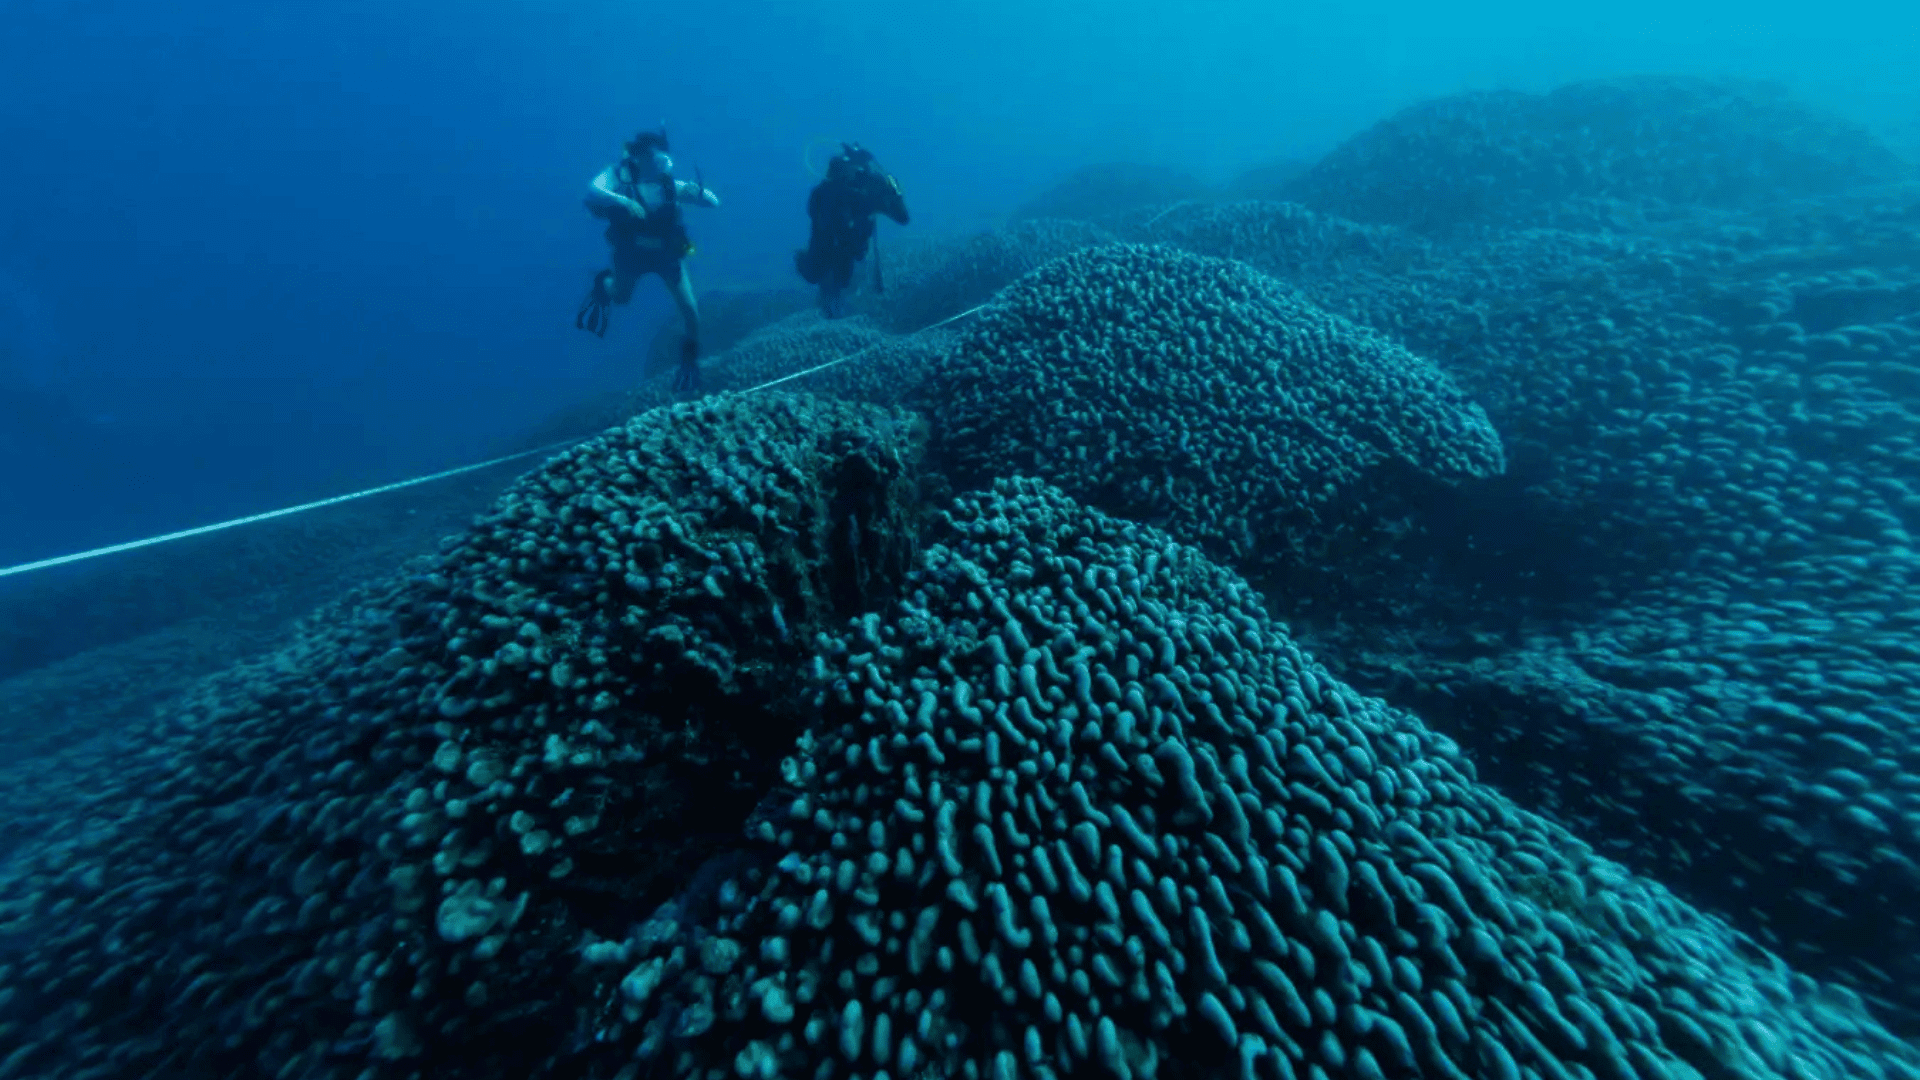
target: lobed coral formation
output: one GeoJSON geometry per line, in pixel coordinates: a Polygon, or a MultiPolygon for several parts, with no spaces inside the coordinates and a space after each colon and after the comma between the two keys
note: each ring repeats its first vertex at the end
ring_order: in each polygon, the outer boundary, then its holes
{"type": "Polygon", "coordinates": [[[1498,426],[1531,460],[1529,485],[1509,503],[1509,524],[1542,527],[1512,533],[1489,521],[1476,530],[1561,595],[1542,605],[1522,578],[1500,594],[1507,610],[1471,618],[1452,587],[1430,616],[1438,640],[1459,641],[1477,625],[1516,628],[1515,611],[1535,611],[1523,639],[1446,657],[1424,646],[1366,665],[1436,715],[1457,715],[1565,811],[1736,916],[1754,933],[1816,972],[1843,972],[1865,991],[1913,1017],[1908,943],[1919,943],[1920,793],[1913,791],[1916,686],[1906,663],[1920,648],[1908,615],[1920,455],[1911,438],[1915,400],[1902,375],[1919,361],[1920,265],[1839,270],[1807,265],[1804,246],[1788,270],[1775,249],[1746,254],[1671,240],[1630,251],[1621,244],[1537,236],[1479,248],[1474,264],[1501,270],[1453,279],[1462,335],[1445,326],[1431,295],[1392,298],[1416,347],[1453,336],[1452,354],[1498,426]]]}
{"type": "Polygon", "coordinates": [[[1234,257],[1283,278],[1309,298],[1435,359],[1485,408],[1512,456],[1511,476],[1428,518],[1428,545],[1396,545],[1397,566],[1344,558],[1350,589],[1332,615],[1287,602],[1309,640],[1347,675],[1390,695],[1462,738],[1502,784],[1569,821],[1608,851],[1684,888],[1808,970],[1854,984],[1904,1030],[1920,1030],[1911,962],[1920,939],[1920,820],[1912,786],[1915,691],[1906,660],[1920,651],[1907,615],[1918,457],[1911,441],[1920,311],[1920,196],[1908,187],[1636,222],[1601,234],[1540,230],[1441,243],[1341,223],[1282,206],[1249,204],[1171,215],[1144,235],[1234,257]]]}
{"type": "Polygon", "coordinates": [[[1885,1036],[1855,1031],[1809,1000],[1815,988],[1735,961],[1736,942],[1482,786],[1449,741],[1344,686],[1298,651],[1245,584],[1162,534],[1089,511],[1041,484],[1020,480],[959,501],[889,615],[868,614],[824,649],[825,720],[785,767],[790,789],[756,831],[781,857],[754,889],[729,886],[719,914],[705,925],[673,908],[597,958],[629,967],[608,1007],[615,1039],[635,1028],[647,1073],[679,1076],[1258,1077],[1765,1075],[1791,1061],[1823,1075],[1920,1075],[1920,1057],[1885,1036]]]}
{"type": "Polygon", "coordinates": [[[1135,163],[1113,162],[1087,166],[1073,171],[1015,209],[1009,216],[1010,223],[1047,218],[1095,222],[1117,217],[1142,207],[1163,205],[1183,200],[1208,200],[1213,197],[1209,188],[1195,177],[1176,169],[1135,163]]]}
{"type": "Polygon", "coordinates": [[[658,411],[563,455],[513,490],[424,577],[393,582],[333,612],[288,649],[210,684],[94,778],[99,829],[59,838],[8,878],[0,920],[24,942],[0,967],[0,1075],[356,1075],[366,1068],[494,1076],[547,1052],[541,1030],[570,1020],[568,965],[585,926],[625,926],[631,905],[699,864],[714,836],[735,837],[798,720],[780,701],[795,691],[813,630],[879,601],[912,547],[914,422],[903,415],[801,399],[767,399],[752,409],[713,404],[658,411]]]}
{"type": "Polygon", "coordinates": [[[1278,562],[1333,524],[1333,506],[1385,463],[1440,481],[1495,475],[1505,467],[1501,443],[1478,408],[1436,368],[1390,342],[1297,299],[1278,283],[1235,263],[1138,245],[1090,249],[1056,260],[1011,287],[959,347],[943,357],[926,386],[926,401],[941,403],[937,450],[965,480],[1016,474],[1039,475],[1111,513],[1155,523],[1253,569],[1278,562]]]}
{"type": "Polygon", "coordinates": [[[1418,103],[1349,140],[1284,189],[1287,199],[1343,217],[1440,233],[1478,226],[1596,225],[1612,212],[1595,201],[1655,204],[1654,213],[1690,206],[1748,206],[1780,198],[1837,193],[1858,184],[1892,180],[1902,172],[1899,160],[1863,129],[1805,107],[1766,85],[1719,80],[1654,76],[1573,83],[1540,95],[1509,91],[1464,94],[1418,103]]]}
{"type": "Polygon", "coordinates": [[[901,412],[777,395],[657,410],[549,464],[419,576],[378,584],[310,624],[293,647],[206,685],[119,755],[83,760],[91,801],[0,869],[1,1076],[1114,1077],[1914,1077],[1919,1008],[1920,825],[1912,605],[1920,199],[1905,191],[1826,193],[1886,176],[1871,146],[1779,102],[1704,82],[1648,81],[1574,87],[1545,99],[1471,98],[1413,111],[1354,141],[1299,182],[1320,205],[1178,202],[889,252],[890,290],[846,323],[796,315],[740,336],[713,376],[735,388],[871,348],[807,387],[926,413],[933,464],[987,490],[938,501],[922,490],[920,422],[901,412]],[[1321,572],[1260,595],[1198,547],[1272,586],[1272,564],[1310,550],[1321,572]],[[1423,170],[1446,191],[1427,217],[1405,218],[1405,178],[1423,170]],[[978,326],[901,337],[997,294],[978,326]],[[1447,155],[1456,124],[1491,171],[1447,155]],[[1680,167],[1616,150],[1628,130],[1680,167]],[[1569,226],[1478,235],[1484,224],[1569,226]],[[1528,192],[1492,210],[1479,192],[1528,192]]]}
{"type": "Polygon", "coordinates": [[[755,333],[730,352],[715,378],[719,390],[747,390],[823,365],[832,365],[804,377],[804,382],[780,383],[781,387],[799,384],[811,392],[840,399],[902,407],[917,399],[916,392],[935,358],[949,347],[959,327],[942,327],[913,334],[888,334],[865,317],[828,321],[810,313],[783,320],[755,333]]]}
{"type": "Polygon", "coordinates": [[[879,326],[894,333],[912,333],[991,299],[1001,288],[1053,259],[1089,246],[1111,242],[1112,235],[1099,226],[1079,221],[1040,219],[1021,222],[1002,230],[982,233],[957,242],[920,240],[888,247],[886,293],[855,299],[856,309],[871,313],[879,326]]]}

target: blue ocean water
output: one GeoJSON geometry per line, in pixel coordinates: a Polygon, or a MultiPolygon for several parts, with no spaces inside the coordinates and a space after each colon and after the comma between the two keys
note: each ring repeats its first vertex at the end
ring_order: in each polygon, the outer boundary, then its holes
{"type": "Polygon", "coordinates": [[[0,1],[0,1077],[852,1078],[897,1080],[1920,1077],[1920,13],[1891,5],[952,4],[188,5],[0,1]],[[601,338],[567,324],[609,251],[581,198],[630,137],[659,128],[719,206],[684,208],[702,320],[699,390],[670,385],[682,326],[660,282],[644,279],[601,338]],[[905,201],[839,297],[802,282],[811,188],[843,139],[879,155],[864,181],[905,201]],[[393,482],[538,445],[507,462],[340,504],[47,567],[16,564],[393,482]]]}
{"type": "Polygon", "coordinates": [[[200,523],[464,461],[589,394],[634,379],[635,324],[666,309],[652,288],[612,342],[589,341],[566,323],[601,246],[579,192],[634,131],[664,121],[726,205],[697,219],[697,277],[709,285],[791,281],[787,253],[804,242],[805,152],[861,139],[909,186],[920,225],[935,232],[987,225],[1073,167],[1115,159],[1176,167],[1214,181],[1274,158],[1310,158],[1378,117],[1422,97],[1465,89],[1541,89],[1575,78],[1649,70],[1768,77],[1872,123],[1913,123],[1915,15],[1900,4],[1624,4],[1600,6],[1203,3],[1196,5],[977,2],[940,7],[856,2],[500,5],[452,14],[435,5],[53,2],[7,0],[0,43],[0,383],[6,404],[0,561],[12,562],[200,523]]]}

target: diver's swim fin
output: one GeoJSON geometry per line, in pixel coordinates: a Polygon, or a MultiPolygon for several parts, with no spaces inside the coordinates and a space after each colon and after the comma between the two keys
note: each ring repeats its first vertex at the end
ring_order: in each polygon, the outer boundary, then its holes
{"type": "Polygon", "coordinates": [[[604,337],[609,321],[609,314],[612,298],[607,287],[608,275],[604,270],[596,273],[589,293],[576,316],[576,327],[593,333],[598,337],[604,337]]]}
{"type": "Polygon", "coordinates": [[[700,384],[700,374],[698,362],[699,350],[698,340],[688,336],[682,343],[680,363],[672,382],[672,390],[677,393],[698,392],[700,384]]]}

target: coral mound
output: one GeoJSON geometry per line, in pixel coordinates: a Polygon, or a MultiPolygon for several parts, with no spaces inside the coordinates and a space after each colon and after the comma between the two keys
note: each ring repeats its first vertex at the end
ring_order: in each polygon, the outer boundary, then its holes
{"type": "Polygon", "coordinates": [[[1250,567],[1280,556],[1361,480],[1388,462],[1436,482],[1490,476],[1505,468],[1501,442],[1481,411],[1438,368],[1382,337],[1314,307],[1274,280],[1233,262],[1153,247],[1119,245],[1081,251],[1052,262],[1006,291],[969,337],[942,359],[927,383],[928,408],[941,418],[935,445],[965,478],[1036,474],[1106,511],[1157,525],[1250,567]]]}
{"type": "Polygon", "coordinates": [[[340,1075],[428,1060],[443,1077],[533,1068],[554,1029],[571,1026],[570,960],[585,929],[620,930],[700,864],[716,837],[731,844],[798,729],[790,701],[815,632],[883,599],[911,556],[915,423],[900,413],[772,396],[657,410],[566,453],[515,487],[426,574],[377,588],[318,622],[292,648],[204,688],[167,724],[143,732],[98,782],[102,827],[60,838],[0,884],[0,944],[15,937],[19,956],[0,960],[0,1075],[340,1075]]]}
{"type": "Polygon", "coordinates": [[[1212,197],[1208,187],[1196,178],[1176,169],[1135,163],[1105,163],[1077,169],[1017,208],[1009,217],[1013,223],[1042,217],[1097,222],[1142,208],[1187,200],[1202,200],[1212,197]]]}
{"type": "Polygon", "coordinates": [[[626,971],[596,1027],[618,1050],[589,1072],[611,1072],[633,1047],[645,1075],[1175,1078],[1638,1076],[1720,1075],[1785,1053],[1829,1074],[1886,1074],[1873,1057],[1899,1048],[1805,1005],[1782,975],[1737,963],[1726,935],[1478,784],[1458,751],[1414,721],[1344,687],[1297,650],[1242,581],[1156,531],[1106,518],[1031,480],[961,499],[889,616],[867,615],[823,650],[824,728],[804,739],[784,770],[790,788],[754,830],[781,855],[777,866],[719,886],[705,918],[669,906],[628,941],[588,950],[626,971]]]}
{"type": "Polygon", "coordinates": [[[1861,128],[1789,100],[1770,86],[1674,76],[1576,82],[1545,94],[1494,92],[1463,94],[1414,104],[1345,143],[1285,189],[1288,197],[1314,208],[1359,220],[1441,232],[1468,225],[1544,225],[1594,221],[1592,210],[1570,205],[1582,200],[1650,201],[1681,206],[1748,207],[1776,198],[1829,194],[1895,178],[1903,171],[1898,157],[1861,128]]]}

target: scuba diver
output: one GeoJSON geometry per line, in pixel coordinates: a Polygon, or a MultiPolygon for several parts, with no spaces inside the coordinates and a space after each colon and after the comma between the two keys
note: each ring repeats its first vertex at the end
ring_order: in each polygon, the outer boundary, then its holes
{"type": "MultiPolygon", "coordinates": [[[[842,144],[842,152],[830,161],[826,178],[813,188],[807,203],[812,230],[808,247],[795,253],[795,267],[804,280],[819,287],[820,306],[829,319],[846,314],[844,294],[852,280],[855,265],[864,258],[876,229],[876,215],[882,213],[905,226],[910,218],[898,182],[879,167],[872,153],[856,144],[842,144]]],[[[879,273],[876,255],[875,278],[878,287],[879,273]]]]}
{"type": "Polygon", "coordinates": [[[584,201],[590,213],[608,222],[605,236],[612,249],[611,268],[596,273],[589,293],[576,317],[576,326],[604,337],[611,305],[628,303],[638,280],[649,273],[661,276],[679,310],[685,325],[680,364],[673,381],[674,391],[690,391],[698,388],[699,320],[697,305],[685,259],[693,250],[682,216],[682,207],[689,203],[717,208],[719,197],[700,182],[675,179],[665,130],[641,133],[625,144],[621,161],[597,174],[584,201]]]}

